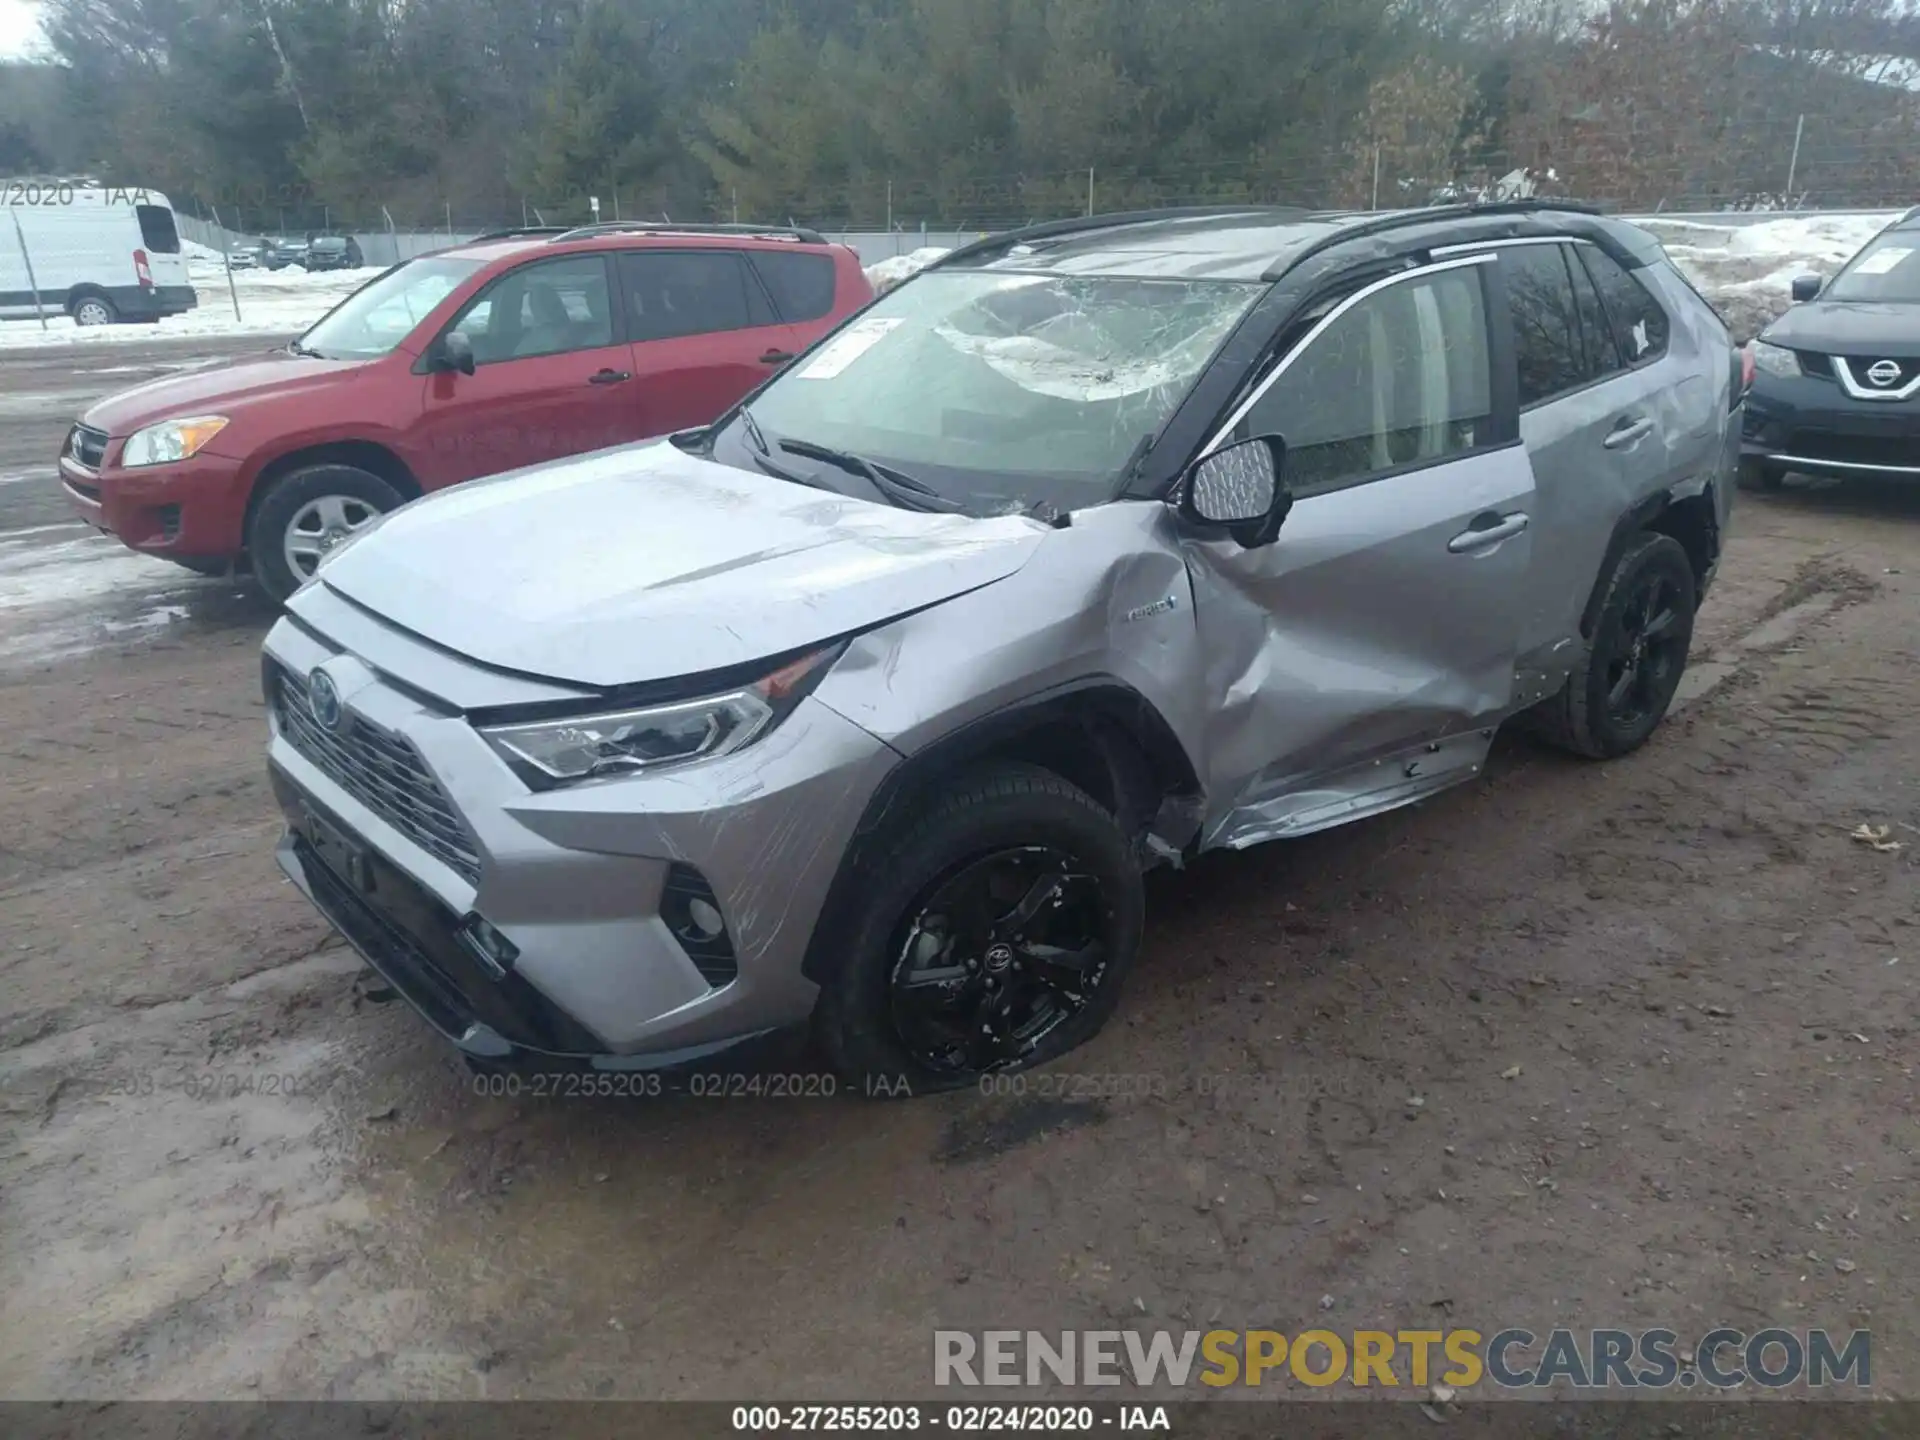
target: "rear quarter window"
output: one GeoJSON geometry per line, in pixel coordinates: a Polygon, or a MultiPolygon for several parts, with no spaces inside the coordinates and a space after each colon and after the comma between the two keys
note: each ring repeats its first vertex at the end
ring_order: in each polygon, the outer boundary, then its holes
{"type": "Polygon", "coordinates": [[[748,258],[773,298],[782,319],[793,324],[825,317],[833,308],[836,285],[835,264],[829,256],[805,252],[750,251],[748,258]]]}
{"type": "Polygon", "coordinates": [[[1580,256],[1599,292],[1611,322],[1621,354],[1629,366],[1648,363],[1666,352],[1670,327],[1668,315],[1643,282],[1596,246],[1582,246],[1580,256]]]}
{"type": "Polygon", "coordinates": [[[150,252],[162,254],[179,254],[181,247],[173,212],[166,207],[144,204],[134,206],[144,246],[150,252]]]}

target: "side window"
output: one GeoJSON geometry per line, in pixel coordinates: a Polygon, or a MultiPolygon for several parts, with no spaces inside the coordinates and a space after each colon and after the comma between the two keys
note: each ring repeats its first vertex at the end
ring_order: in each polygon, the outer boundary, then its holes
{"type": "Polygon", "coordinates": [[[1491,377],[1484,293],[1478,265],[1396,283],[1355,304],[1285,363],[1286,369],[1257,401],[1239,429],[1246,434],[1279,434],[1287,441],[1286,475],[1295,494],[1302,496],[1355,483],[1380,474],[1465,453],[1488,441],[1492,433],[1491,377]]]}
{"type": "Polygon", "coordinates": [[[1605,309],[1580,251],[1590,247],[1577,247],[1568,255],[1583,346],[1584,362],[1590,375],[1596,379],[1623,369],[1620,352],[1605,309]]]}
{"type": "Polygon", "coordinates": [[[629,251],[618,256],[628,311],[628,334],[636,342],[737,330],[775,322],[769,304],[737,252],[714,250],[697,252],[629,251]]]}
{"type": "Polygon", "coordinates": [[[1599,292],[1622,356],[1630,366],[1658,357],[1668,347],[1669,319],[1654,297],[1639,280],[1596,246],[1581,246],[1581,256],[1599,292]]]}
{"type": "Polygon", "coordinates": [[[749,260],[772,296],[783,320],[796,323],[818,319],[829,314],[833,306],[836,284],[834,261],[826,255],[804,252],[757,251],[749,252],[749,260]]]}
{"type": "Polygon", "coordinates": [[[460,313],[449,328],[463,331],[471,341],[477,365],[611,346],[613,342],[612,308],[606,263],[601,256],[586,255],[533,263],[513,270],[484,289],[460,313]]]}
{"type": "Polygon", "coordinates": [[[1500,261],[1505,276],[1514,332],[1520,404],[1523,408],[1580,387],[1593,378],[1587,369],[1576,297],[1568,265],[1567,246],[1558,243],[1504,247],[1500,261]]]}

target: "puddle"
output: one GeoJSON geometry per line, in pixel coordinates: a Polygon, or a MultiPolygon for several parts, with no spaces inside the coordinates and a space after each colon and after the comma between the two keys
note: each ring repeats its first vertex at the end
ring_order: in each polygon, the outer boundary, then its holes
{"type": "Polygon", "coordinates": [[[0,663],[36,662],[82,654],[108,644],[154,636],[191,617],[190,603],[197,599],[233,592],[232,583],[201,579],[169,563],[131,552],[114,540],[61,525],[0,535],[0,663]]]}

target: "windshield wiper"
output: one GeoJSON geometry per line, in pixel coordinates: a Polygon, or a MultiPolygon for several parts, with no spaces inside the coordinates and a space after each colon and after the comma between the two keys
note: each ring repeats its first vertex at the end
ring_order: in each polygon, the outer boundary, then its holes
{"type": "Polygon", "coordinates": [[[837,488],[820,480],[795,474],[775,464],[770,458],[753,453],[750,457],[756,465],[768,475],[786,482],[834,494],[842,494],[837,488]]]}
{"type": "Polygon", "coordinates": [[[749,408],[743,405],[739,408],[738,415],[744,428],[752,442],[762,455],[771,455],[771,449],[749,408]]]}
{"type": "Polygon", "coordinates": [[[768,475],[787,482],[831,493],[840,493],[837,489],[818,480],[794,474],[774,462],[763,432],[748,409],[743,405],[737,413],[752,444],[749,454],[754,463],[768,475]]]}
{"type": "Polygon", "coordinates": [[[929,513],[960,513],[961,507],[921,482],[890,467],[883,467],[857,454],[803,440],[781,439],[779,448],[790,453],[832,464],[864,478],[886,499],[897,506],[929,513]]]}
{"type": "Polygon", "coordinates": [[[287,349],[294,355],[310,358],[327,358],[314,348],[304,345],[300,340],[296,339],[288,343],[287,349]]]}

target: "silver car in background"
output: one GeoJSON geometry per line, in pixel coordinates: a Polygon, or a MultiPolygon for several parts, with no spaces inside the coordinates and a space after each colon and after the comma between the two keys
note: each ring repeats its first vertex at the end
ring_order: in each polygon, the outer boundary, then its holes
{"type": "Polygon", "coordinates": [[[640,1071],[711,1064],[747,1043],[808,1029],[844,1076],[920,1092],[1047,1060],[1088,1039],[1111,1011],[1141,941],[1144,870],[1213,849],[1305,835],[1427,797],[1480,773],[1497,726],[1521,713],[1552,741],[1600,759],[1636,749],[1661,721],[1685,666],[1695,611],[1717,565],[1738,457],[1742,367],[1725,328],[1642,231],[1583,211],[1522,202],[1378,216],[1254,210],[1094,217],[1000,236],[964,249],[873,303],[710,428],[454,488],[408,506],[328,561],[266,640],[272,778],[289,820],[281,865],[373,966],[476,1064],[640,1071]]]}

